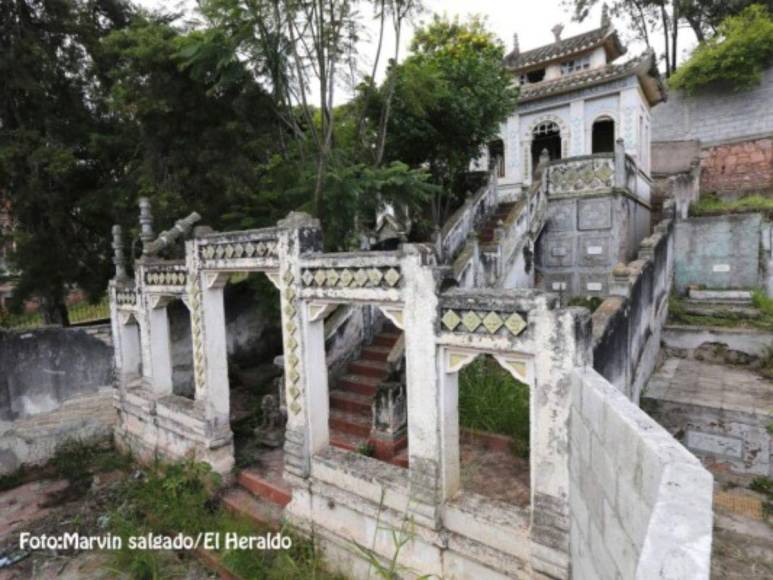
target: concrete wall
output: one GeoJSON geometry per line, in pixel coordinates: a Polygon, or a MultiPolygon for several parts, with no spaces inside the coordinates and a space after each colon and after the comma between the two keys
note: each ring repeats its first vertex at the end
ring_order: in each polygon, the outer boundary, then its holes
{"type": "Polygon", "coordinates": [[[53,456],[57,446],[67,439],[107,438],[111,436],[115,415],[112,405],[112,349],[109,324],[85,328],[49,328],[20,332],[0,332],[0,474],[12,472],[22,464],[41,463],[53,456]]]}
{"type": "Polygon", "coordinates": [[[712,502],[713,478],[696,459],[662,428],[593,370],[577,371],[572,390],[572,406],[570,422],[570,516],[572,577],[579,580],[634,579],[709,579],[712,533],[712,502]]]}
{"type": "Polygon", "coordinates": [[[684,293],[688,285],[700,285],[713,289],[766,287],[766,274],[761,266],[765,266],[766,260],[761,260],[760,251],[764,241],[763,236],[770,230],[759,214],[740,214],[709,217],[695,217],[677,222],[675,230],[675,288],[680,293],[684,293]]]}
{"type": "Polygon", "coordinates": [[[637,259],[627,265],[617,265],[610,277],[610,292],[613,296],[605,300],[593,314],[594,368],[633,401],[637,404],[642,389],[654,370],[660,349],[661,333],[667,317],[668,301],[673,271],[673,229],[671,220],[666,220],[656,225],[656,232],[642,241],[637,259]]]}
{"type": "Polygon", "coordinates": [[[650,210],[629,197],[619,194],[602,194],[597,196],[583,196],[559,198],[549,198],[547,222],[543,233],[537,242],[535,253],[538,282],[538,286],[547,290],[563,292],[570,296],[608,296],[608,273],[617,262],[630,260],[635,255],[639,242],[649,232],[650,210]]]}
{"type": "Polygon", "coordinates": [[[731,87],[703,89],[697,95],[687,96],[679,91],[670,91],[667,102],[661,104],[653,109],[652,141],[675,141],[691,139],[699,139],[704,147],[739,139],[747,140],[761,136],[768,136],[773,133],[773,67],[765,72],[761,83],[750,91],[733,91],[731,87]]]}

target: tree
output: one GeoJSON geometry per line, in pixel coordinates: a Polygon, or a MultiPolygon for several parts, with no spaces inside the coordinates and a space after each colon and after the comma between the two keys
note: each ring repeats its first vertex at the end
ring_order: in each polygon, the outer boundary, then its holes
{"type": "Polygon", "coordinates": [[[680,16],[685,19],[696,35],[699,42],[703,42],[716,33],[721,22],[728,17],[737,15],[750,5],[759,4],[766,6],[769,10],[773,10],[773,0],[681,0],[679,4],[680,16]]]}
{"type": "Polygon", "coordinates": [[[464,23],[435,16],[431,23],[416,31],[411,47],[412,54],[400,65],[393,65],[384,84],[378,94],[363,93],[360,98],[369,99],[371,108],[376,111],[394,82],[394,95],[386,145],[385,160],[400,160],[414,167],[428,167],[434,183],[442,186],[433,197],[431,210],[433,223],[440,226],[446,218],[454,201],[454,191],[483,146],[497,135],[500,125],[515,108],[518,94],[511,77],[502,64],[504,47],[477,17],[464,23]]]}
{"type": "Polygon", "coordinates": [[[3,201],[9,205],[14,219],[15,250],[10,257],[15,269],[20,273],[15,293],[16,304],[32,296],[39,297],[45,322],[68,323],[64,301],[69,287],[76,285],[98,296],[102,291],[109,272],[109,263],[103,258],[109,251],[108,227],[111,220],[111,200],[108,193],[115,169],[109,162],[107,153],[100,150],[95,135],[109,135],[115,132],[115,123],[101,106],[99,80],[89,74],[97,55],[100,40],[112,30],[125,25],[130,14],[129,7],[118,1],[64,2],[60,0],[0,0],[0,117],[0,179],[3,201]]]}
{"type": "Polygon", "coordinates": [[[736,90],[747,89],[759,83],[762,73],[773,61],[773,13],[761,5],[753,5],[743,10],[739,15],[726,18],[719,26],[715,35],[697,47],[689,59],[671,78],[669,84],[673,87],[691,93],[702,87],[718,83],[724,83],[736,90]]]}
{"type": "Polygon", "coordinates": [[[110,110],[122,122],[121,165],[127,178],[136,190],[136,195],[151,197],[158,223],[169,223],[187,211],[198,211],[207,223],[215,227],[230,226],[227,216],[247,199],[260,194],[261,168],[271,160],[277,135],[276,118],[271,112],[272,101],[241,62],[235,58],[233,44],[217,30],[181,32],[169,23],[169,19],[151,15],[137,15],[130,26],[114,32],[104,39],[103,48],[110,110]]]}

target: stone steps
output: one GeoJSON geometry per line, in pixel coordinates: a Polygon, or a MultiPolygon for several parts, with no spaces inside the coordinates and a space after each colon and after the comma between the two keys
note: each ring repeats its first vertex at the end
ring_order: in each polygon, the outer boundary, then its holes
{"type": "MultiPolygon", "coordinates": [[[[356,452],[370,446],[378,458],[387,461],[391,461],[400,455],[398,450],[408,442],[399,441],[396,449],[371,439],[373,401],[380,383],[389,377],[388,355],[401,336],[399,329],[389,325],[373,338],[371,344],[362,348],[360,358],[349,363],[345,373],[330,392],[330,410],[329,421],[331,445],[348,451],[356,452]]],[[[399,461],[403,464],[407,464],[407,452],[399,461]]]]}
{"type": "Polygon", "coordinates": [[[263,499],[278,506],[283,507],[291,501],[292,497],[292,492],[290,487],[283,479],[279,479],[266,476],[248,468],[241,471],[237,477],[237,481],[238,485],[256,497],[263,499]]]}
{"type": "Polygon", "coordinates": [[[260,526],[266,526],[273,527],[277,526],[281,523],[283,508],[279,505],[263,498],[257,497],[241,487],[235,487],[230,489],[223,495],[222,500],[223,505],[227,510],[233,514],[244,518],[260,526]]]}
{"type": "Polygon", "coordinates": [[[498,206],[496,210],[485,223],[479,232],[479,243],[488,244],[494,241],[495,230],[500,220],[503,221],[507,218],[514,207],[516,203],[503,203],[498,206]]]}

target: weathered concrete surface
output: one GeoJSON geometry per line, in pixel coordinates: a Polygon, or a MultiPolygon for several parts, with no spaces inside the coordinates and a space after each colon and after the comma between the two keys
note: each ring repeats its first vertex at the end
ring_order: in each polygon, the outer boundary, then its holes
{"type": "Polygon", "coordinates": [[[700,140],[704,146],[744,138],[749,139],[760,136],[773,134],[773,107],[769,106],[773,98],[773,67],[764,72],[762,83],[747,91],[735,91],[729,86],[718,88],[703,89],[696,96],[687,96],[680,91],[671,91],[667,102],[661,104],[652,111],[652,141],[672,141],[692,139],[700,140]]]}
{"type": "Polygon", "coordinates": [[[665,348],[683,352],[689,357],[704,344],[711,344],[724,345],[730,350],[741,352],[753,357],[761,357],[773,344],[773,337],[770,333],[751,328],[713,327],[672,324],[668,324],[663,328],[662,343],[665,348]]]}
{"type": "Polygon", "coordinates": [[[602,580],[619,578],[654,579],[709,579],[712,532],[712,475],[661,427],[593,370],[576,371],[572,390],[570,484],[571,524],[571,548],[573,577],[582,580],[602,580]]]}
{"type": "Polygon", "coordinates": [[[67,439],[96,439],[109,438],[115,419],[112,403],[112,349],[108,327],[103,325],[85,328],[48,328],[24,332],[0,332],[0,474],[15,471],[20,465],[42,463],[52,457],[58,446],[67,439]]]}
{"type": "Polygon", "coordinates": [[[668,299],[673,271],[674,249],[672,219],[665,219],[657,225],[655,233],[643,240],[639,249],[638,259],[626,265],[618,264],[610,275],[611,295],[597,308],[592,317],[594,346],[594,369],[619,389],[634,403],[638,403],[641,390],[653,371],[659,355],[662,329],[667,317],[668,299]]]}
{"type": "Polygon", "coordinates": [[[771,435],[766,431],[773,409],[773,389],[769,380],[746,368],[725,366],[689,359],[672,358],[667,360],[649,382],[642,398],[642,408],[696,454],[730,466],[735,472],[771,476],[771,435]]]}
{"type": "Polygon", "coordinates": [[[675,232],[675,288],[680,293],[684,293],[688,285],[702,285],[708,288],[719,289],[765,287],[765,275],[761,267],[760,250],[765,230],[761,214],[740,214],[711,217],[695,217],[677,222],[675,232]]]}

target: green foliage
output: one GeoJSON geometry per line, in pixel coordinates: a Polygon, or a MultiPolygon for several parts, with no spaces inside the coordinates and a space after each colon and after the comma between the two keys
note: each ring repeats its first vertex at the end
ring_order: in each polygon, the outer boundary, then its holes
{"type": "Polygon", "coordinates": [[[515,454],[521,457],[529,457],[529,387],[515,379],[492,359],[485,357],[480,357],[461,371],[459,378],[459,419],[462,427],[480,430],[505,435],[513,438],[515,454]]]}
{"type": "MultiPolygon", "coordinates": [[[[453,200],[448,193],[458,184],[474,158],[478,156],[481,148],[498,134],[499,125],[515,109],[518,90],[512,86],[510,76],[501,64],[505,49],[479,18],[474,17],[465,23],[435,16],[432,22],[416,31],[411,47],[413,52],[403,63],[391,69],[389,75],[394,77],[395,87],[386,145],[386,159],[402,161],[412,167],[428,167],[433,181],[444,189],[433,196],[433,221],[441,224],[452,208],[453,200]]],[[[368,101],[370,109],[377,109],[390,83],[389,78],[377,93],[361,93],[360,98],[368,101]]]]}
{"type": "Polygon", "coordinates": [[[773,479],[764,476],[760,476],[753,479],[749,486],[751,490],[761,493],[769,497],[769,498],[773,498],[773,479]]]}
{"type": "Polygon", "coordinates": [[[735,213],[750,213],[761,212],[769,215],[773,215],[773,198],[761,195],[746,195],[736,200],[725,200],[721,199],[715,194],[704,194],[698,201],[691,204],[689,210],[691,216],[704,216],[721,215],[735,213]]]}
{"type": "MultiPolygon", "coordinates": [[[[205,464],[189,460],[174,464],[158,464],[146,471],[144,478],[125,480],[122,496],[124,502],[110,514],[111,531],[124,539],[122,549],[113,553],[115,568],[137,579],[169,577],[173,563],[162,553],[129,549],[127,538],[151,533],[164,534],[211,532],[223,534],[235,532],[243,536],[269,532],[269,528],[259,528],[250,522],[235,517],[218,507],[212,498],[221,483],[220,478],[205,464]]],[[[326,572],[312,543],[282,529],[282,533],[292,538],[293,547],[288,551],[222,550],[218,555],[223,565],[233,574],[241,578],[254,578],[304,580],[311,577],[325,580],[339,578],[326,572]]]]}
{"type": "Polygon", "coordinates": [[[699,326],[738,327],[749,327],[773,332],[773,313],[764,309],[760,310],[759,315],[752,317],[743,317],[729,310],[717,310],[710,316],[690,313],[686,307],[683,300],[676,295],[672,295],[669,299],[669,320],[676,323],[699,326]]]}
{"type": "Polygon", "coordinates": [[[766,6],[758,4],[748,7],[736,16],[729,17],[720,24],[717,34],[698,46],[688,61],[684,63],[670,79],[670,86],[692,93],[701,88],[718,83],[726,84],[736,90],[748,89],[759,83],[763,71],[773,60],[773,16],[766,6]]]}

